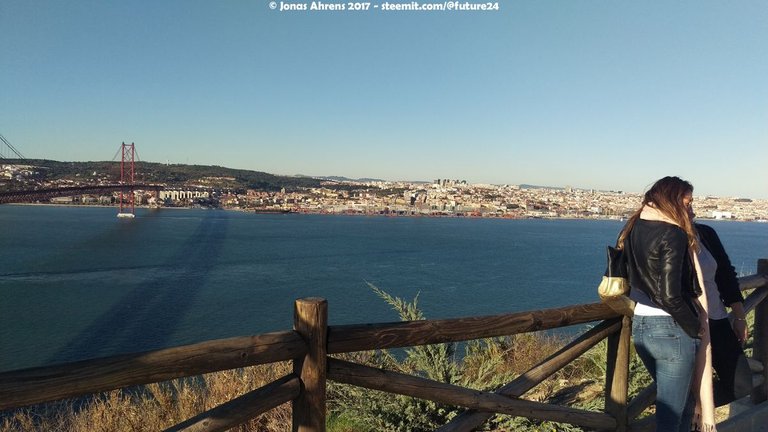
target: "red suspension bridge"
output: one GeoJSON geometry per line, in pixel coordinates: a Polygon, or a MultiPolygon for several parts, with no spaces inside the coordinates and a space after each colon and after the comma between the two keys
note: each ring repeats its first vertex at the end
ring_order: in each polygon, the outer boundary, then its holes
{"type": "MultiPolygon", "coordinates": [[[[104,184],[92,184],[71,186],[39,187],[28,189],[0,192],[0,204],[46,201],[56,197],[74,196],[81,195],[119,192],[119,215],[133,216],[135,208],[135,190],[142,190],[158,192],[163,189],[163,185],[140,183],[135,182],[135,165],[136,151],[134,143],[129,144],[123,143],[117,152],[122,154],[120,165],[120,182],[104,184]]],[[[0,134],[3,150],[8,150],[15,156],[13,164],[23,163],[25,158],[0,134]]],[[[0,153],[0,161],[8,159],[0,153]]]]}

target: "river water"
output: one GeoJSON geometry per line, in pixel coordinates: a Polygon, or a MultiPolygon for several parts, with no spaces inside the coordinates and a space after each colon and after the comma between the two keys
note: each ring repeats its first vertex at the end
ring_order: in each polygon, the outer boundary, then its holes
{"type": "MultiPolygon", "coordinates": [[[[369,288],[368,283],[409,301],[419,294],[419,304],[429,319],[533,310],[597,301],[595,289],[605,265],[604,246],[613,242],[623,223],[616,221],[574,220],[521,220],[277,214],[256,214],[215,210],[139,209],[134,220],[118,220],[112,208],[29,206],[0,206],[0,371],[186,344],[211,339],[291,329],[293,301],[297,298],[318,296],[328,299],[330,324],[397,321],[397,315],[369,288]]],[[[768,258],[768,223],[710,222],[717,229],[739,274],[754,274],[757,258],[768,258]]]]}

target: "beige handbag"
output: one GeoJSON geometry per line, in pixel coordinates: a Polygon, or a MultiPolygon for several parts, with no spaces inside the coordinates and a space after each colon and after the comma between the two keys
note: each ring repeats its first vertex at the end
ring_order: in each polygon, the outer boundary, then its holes
{"type": "Polygon", "coordinates": [[[628,278],[626,258],[622,250],[609,246],[607,248],[607,269],[598,287],[598,294],[602,302],[608,305],[611,309],[620,314],[628,316],[633,316],[635,302],[628,297],[630,289],[628,278]]]}

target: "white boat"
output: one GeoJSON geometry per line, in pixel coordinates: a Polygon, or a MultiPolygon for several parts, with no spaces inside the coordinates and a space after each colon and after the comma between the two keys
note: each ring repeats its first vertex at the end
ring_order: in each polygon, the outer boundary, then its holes
{"type": "Polygon", "coordinates": [[[135,218],[135,215],[132,213],[125,213],[121,212],[117,214],[118,219],[119,218],[135,218]]]}

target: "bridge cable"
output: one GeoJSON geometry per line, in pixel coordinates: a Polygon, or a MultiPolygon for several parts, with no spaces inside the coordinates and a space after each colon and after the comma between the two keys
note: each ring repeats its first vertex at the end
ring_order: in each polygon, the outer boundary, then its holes
{"type": "Polygon", "coordinates": [[[118,149],[113,157],[111,161],[115,162],[117,159],[118,154],[120,154],[122,150],[122,147],[118,147],[118,149]]]}
{"type": "MultiPolygon", "coordinates": [[[[1,134],[0,134],[0,141],[1,141],[19,158],[17,159],[25,160],[27,159],[1,134]]],[[[0,158],[5,159],[6,159],[4,156],[0,155],[0,158]]]]}
{"type": "MultiPolygon", "coordinates": [[[[119,147],[112,159],[112,161],[117,161],[117,158],[120,154],[122,150],[122,147],[119,147]]],[[[141,161],[141,159],[139,156],[137,149],[134,146],[134,152],[136,161],[141,161]]]]}

